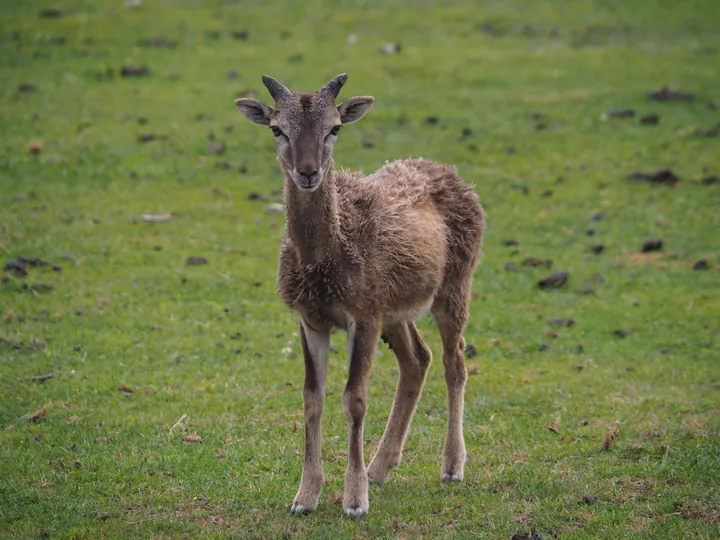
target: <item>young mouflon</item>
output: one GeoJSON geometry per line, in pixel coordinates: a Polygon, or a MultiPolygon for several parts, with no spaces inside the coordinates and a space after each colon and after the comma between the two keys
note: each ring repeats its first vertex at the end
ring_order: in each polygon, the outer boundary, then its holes
{"type": "Polygon", "coordinates": [[[270,76],[261,78],[275,102],[272,107],[254,98],[240,98],[234,103],[250,122],[270,127],[277,146],[277,160],[285,176],[286,223],[279,264],[278,288],[286,304],[298,315],[305,370],[303,395],[305,420],[305,454],[300,486],[290,509],[295,515],[316,510],[324,477],[321,450],[321,418],[324,406],[331,329],[338,327],[348,331],[349,372],[342,402],[349,428],[349,450],[344,492],[344,509],[347,516],[360,517],[369,513],[368,482],[384,483],[398,462],[432,357],[413,320],[430,310],[442,337],[444,371],[448,392],[448,418],[441,474],[442,482],[462,481],[466,454],[463,432],[464,391],[466,380],[463,333],[468,319],[472,276],[480,254],[485,215],[473,188],[461,180],[454,168],[423,159],[394,160],[370,175],[335,169],[332,152],[342,126],[359,120],[374,103],[372,96],[353,97],[337,105],[335,101],[348,76],[340,74],[315,93],[294,93],[270,76]],[[399,362],[399,381],[387,427],[367,470],[364,461],[363,430],[371,365],[380,336],[387,342],[399,362]]]}

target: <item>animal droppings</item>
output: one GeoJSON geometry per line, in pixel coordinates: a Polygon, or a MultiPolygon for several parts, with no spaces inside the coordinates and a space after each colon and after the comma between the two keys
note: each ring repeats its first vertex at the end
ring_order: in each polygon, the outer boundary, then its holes
{"type": "Polygon", "coordinates": [[[661,169],[650,172],[635,172],[628,175],[628,179],[633,180],[646,180],[651,183],[667,185],[673,188],[680,180],[680,178],[676,176],[672,170],[668,169],[661,169]]]}
{"type": "Polygon", "coordinates": [[[661,251],[663,247],[663,239],[651,239],[646,241],[645,241],[641,249],[641,253],[647,253],[652,252],[661,251]]]}
{"type": "Polygon", "coordinates": [[[677,91],[666,86],[657,91],[651,92],[647,94],[647,97],[652,100],[663,101],[686,101],[690,102],[695,100],[695,95],[691,93],[677,91]]]}
{"type": "Polygon", "coordinates": [[[150,70],[148,66],[138,66],[126,65],[121,67],[120,73],[122,77],[141,77],[150,75],[150,70]]]}
{"type": "Polygon", "coordinates": [[[523,260],[522,265],[530,267],[539,267],[552,268],[553,261],[549,259],[544,260],[533,257],[528,257],[523,260]]]}
{"type": "Polygon", "coordinates": [[[575,323],[576,322],[572,319],[558,318],[550,318],[552,319],[548,319],[548,323],[554,326],[572,327],[575,323]]]}
{"type": "Polygon", "coordinates": [[[640,122],[641,125],[656,125],[658,124],[660,120],[660,116],[658,114],[652,113],[641,117],[640,122]]]}
{"type": "Polygon", "coordinates": [[[544,290],[562,287],[567,283],[569,277],[569,273],[564,271],[560,271],[553,274],[545,278],[538,281],[538,285],[541,290],[544,290]]]}

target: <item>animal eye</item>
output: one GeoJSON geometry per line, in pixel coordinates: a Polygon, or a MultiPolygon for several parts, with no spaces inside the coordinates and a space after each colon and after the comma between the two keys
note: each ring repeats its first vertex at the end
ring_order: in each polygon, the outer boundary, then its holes
{"type": "Polygon", "coordinates": [[[331,129],[330,134],[334,136],[337,136],[342,126],[340,125],[336,125],[331,129]]]}
{"type": "Polygon", "coordinates": [[[282,137],[285,135],[284,134],[281,129],[276,126],[272,126],[270,127],[275,137],[282,137]]]}

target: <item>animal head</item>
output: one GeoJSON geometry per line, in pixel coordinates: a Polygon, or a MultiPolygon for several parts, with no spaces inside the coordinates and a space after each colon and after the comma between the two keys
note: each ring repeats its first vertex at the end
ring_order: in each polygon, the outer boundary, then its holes
{"type": "Polygon", "coordinates": [[[275,139],[280,167],[299,189],[312,192],[319,187],[325,174],[332,165],[332,151],[342,125],[358,121],[374,103],[374,98],[369,96],[352,97],[339,105],[334,103],[348,76],[344,73],[334,78],[319,90],[313,93],[294,93],[275,79],[265,75],[261,79],[275,102],[273,108],[255,98],[240,98],[235,101],[235,105],[251,122],[269,127],[275,139]]]}

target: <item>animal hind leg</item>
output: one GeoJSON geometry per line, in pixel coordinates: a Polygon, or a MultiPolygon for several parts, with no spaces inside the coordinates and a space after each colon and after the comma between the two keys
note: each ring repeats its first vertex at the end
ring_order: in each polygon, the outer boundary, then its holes
{"type": "Polygon", "coordinates": [[[404,444],[414,412],[418,402],[432,356],[428,347],[424,344],[414,322],[402,322],[382,328],[384,335],[397,360],[400,373],[397,389],[387,426],[375,454],[368,468],[368,477],[371,482],[382,484],[386,481],[390,472],[400,461],[404,444]]]}
{"type": "Polygon", "coordinates": [[[463,432],[464,396],[467,375],[464,357],[465,342],[462,334],[468,319],[470,292],[470,276],[467,277],[455,283],[453,287],[444,287],[447,293],[441,294],[434,304],[432,311],[441,334],[443,346],[443,362],[448,393],[448,419],[441,475],[443,483],[463,480],[466,451],[463,432]]]}

